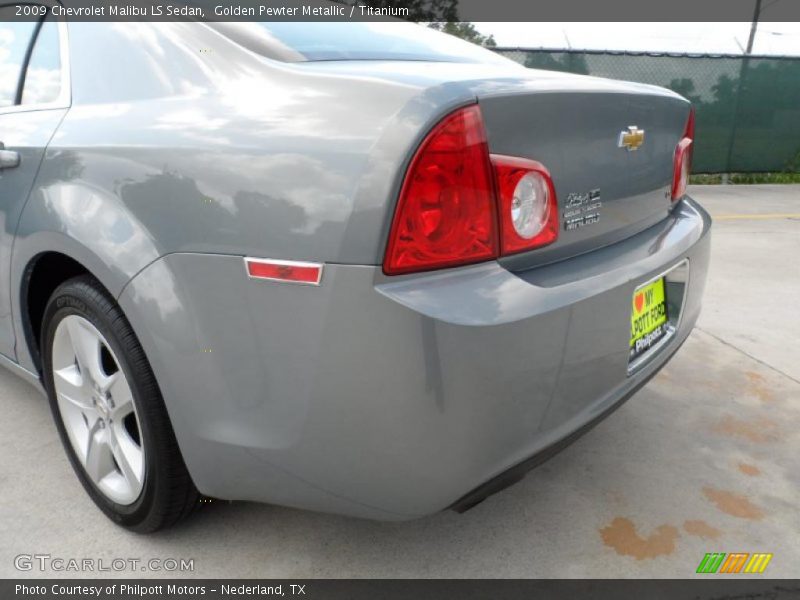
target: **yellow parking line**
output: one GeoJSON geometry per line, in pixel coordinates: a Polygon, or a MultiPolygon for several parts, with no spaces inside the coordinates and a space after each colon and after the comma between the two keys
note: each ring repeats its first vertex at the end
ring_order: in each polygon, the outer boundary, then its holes
{"type": "Polygon", "coordinates": [[[791,219],[800,219],[800,213],[770,213],[766,214],[734,214],[711,216],[715,220],[768,220],[791,219]]]}

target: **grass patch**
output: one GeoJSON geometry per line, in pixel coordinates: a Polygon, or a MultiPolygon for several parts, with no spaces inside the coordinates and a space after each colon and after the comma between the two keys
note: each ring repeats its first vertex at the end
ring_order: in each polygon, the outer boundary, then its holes
{"type": "MultiPolygon", "coordinates": [[[[767,173],[732,173],[728,175],[728,184],[796,184],[800,183],[800,173],[782,172],[769,172],[767,173]]],[[[695,174],[690,176],[690,184],[701,185],[717,185],[722,183],[723,174],[695,174]]]]}

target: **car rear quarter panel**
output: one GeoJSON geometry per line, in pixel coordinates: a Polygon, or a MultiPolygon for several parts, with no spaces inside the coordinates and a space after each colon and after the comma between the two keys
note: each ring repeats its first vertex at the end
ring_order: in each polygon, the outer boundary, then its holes
{"type": "Polygon", "coordinates": [[[256,57],[210,29],[198,24],[125,24],[124,30],[112,24],[71,24],[74,103],[51,145],[49,157],[67,161],[71,170],[65,180],[114,193],[149,236],[159,252],[218,252],[360,264],[375,263],[377,238],[381,235],[389,190],[395,183],[397,169],[428,121],[450,105],[469,100],[468,92],[449,88],[429,91],[409,83],[317,72],[256,57]]]}
{"type": "MultiPolygon", "coordinates": [[[[20,289],[30,262],[41,252],[60,251],[85,265],[115,297],[133,276],[158,257],[178,252],[241,255],[335,263],[376,264],[383,241],[387,209],[402,164],[420,136],[442,112],[471,99],[464,87],[443,86],[427,89],[425,85],[381,80],[374,77],[316,72],[259,58],[200,23],[69,23],[70,59],[72,70],[72,105],[47,149],[35,186],[20,218],[11,269],[12,289],[20,289]]],[[[16,332],[25,331],[19,296],[12,298],[16,332]]],[[[25,368],[36,370],[29,349],[19,347],[18,360],[25,368]]]]}

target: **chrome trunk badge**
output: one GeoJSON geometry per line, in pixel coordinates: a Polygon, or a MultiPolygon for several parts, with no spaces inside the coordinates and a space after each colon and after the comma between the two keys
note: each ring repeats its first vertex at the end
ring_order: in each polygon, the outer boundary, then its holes
{"type": "Polygon", "coordinates": [[[584,193],[569,193],[566,198],[564,214],[564,230],[570,231],[591,225],[600,221],[600,211],[602,204],[600,193],[600,188],[584,193]]]}

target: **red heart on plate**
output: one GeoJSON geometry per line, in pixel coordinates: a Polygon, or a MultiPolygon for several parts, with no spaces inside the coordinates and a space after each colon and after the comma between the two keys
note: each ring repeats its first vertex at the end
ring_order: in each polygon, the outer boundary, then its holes
{"type": "Polygon", "coordinates": [[[643,307],[644,301],[644,296],[642,292],[641,292],[636,295],[634,299],[634,303],[636,310],[637,313],[640,313],[643,307]]]}

